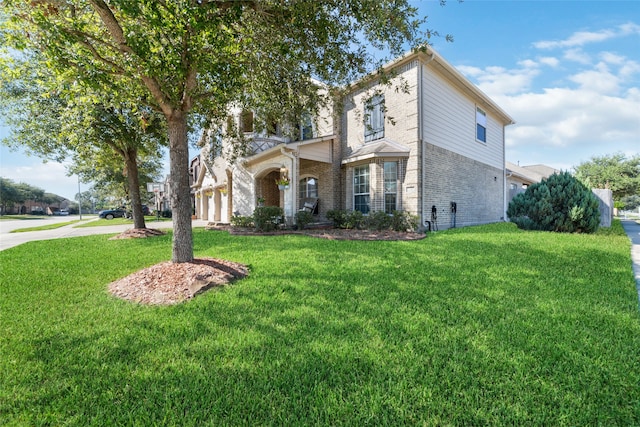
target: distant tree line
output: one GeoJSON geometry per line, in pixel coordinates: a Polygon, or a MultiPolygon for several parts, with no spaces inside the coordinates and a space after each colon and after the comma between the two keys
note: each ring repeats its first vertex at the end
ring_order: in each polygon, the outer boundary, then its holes
{"type": "Polygon", "coordinates": [[[0,177],[0,206],[3,214],[9,210],[11,210],[17,205],[21,205],[28,201],[38,202],[47,207],[54,204],[58,204],[67,199],[52,193],[48,193],[43,189],[24,183],[18,183],[6,178],[0,177]]]}
{"type": "Polygon", "coordinates": [[[640,195],[640,155],[636,155],[628,158],[623,153],[616,153],[616,154],[592,157],[589,161],[582,163],[575,168],[575,176],[588,187],[593,188],[602,188],[611,190],[616,201],[621,201],[630,196],[636,196],[640,195]]]}

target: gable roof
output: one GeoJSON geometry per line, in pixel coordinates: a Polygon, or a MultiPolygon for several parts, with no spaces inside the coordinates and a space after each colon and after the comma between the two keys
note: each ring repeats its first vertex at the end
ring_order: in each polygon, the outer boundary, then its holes
{"type": "Polygon", "coordinates": [[[514,175],[531,183],[539,182],[543,179],[547,178],[551,175],[560,171],[549,166],[543,165],[520,166],[507,161],[505,164],[507,175],[514,175]]]}
{"type": "MultiPolygon", "coordinates": [[[[387,72],[400,67],[416,59],[420,60],[423,64],[428,65],[448,79],[452,84],[476,102],[495,116],[505,125],[515,124],[515,120],[510,116],[487,95],[452,65],[447,61],[431,46],[427,46],[422,50],[409,52],[402,56],[384,65],[383,70],[387,72]]],[[[357,86],[377,78],[378,73],[372,73],[355,82],[352,86],[357,86]]]]}

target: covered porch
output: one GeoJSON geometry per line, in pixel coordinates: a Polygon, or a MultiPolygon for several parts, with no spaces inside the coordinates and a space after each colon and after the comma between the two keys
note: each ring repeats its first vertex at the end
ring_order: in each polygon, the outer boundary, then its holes
{"type": "Polygon", "coordinates": [[[233,203],[237,206],[244,205],[244,209],[238,211],[242,215],[250,215],[257,206],[277,206],[283,209],[286,221],[290,225],[295,222],[295,214],[306,205],[314,204],[312,212],[319,221],[325,220],[327,211],[334,208],[334,194],[339,183],[339,163],[337,167],[337,178],[333,160],[334,136],[305,141],[278,145],[248,158],[243,164],[243,170],[234,174],[234,181],[246,190],[233,203]],[[284,180],[288,181],[287,185],[277,185],[284,180]],[[249,178],[253,183],[246,182],[249,178]]]}

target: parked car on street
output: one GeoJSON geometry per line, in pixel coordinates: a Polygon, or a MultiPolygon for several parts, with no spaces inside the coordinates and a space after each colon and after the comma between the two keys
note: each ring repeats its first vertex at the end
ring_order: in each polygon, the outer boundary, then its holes
{"type": "Polygon", "coordinates": [[[116,208],[114,209],[103,210],[98,213],[99,218],[110,219],[121,217],[126,217],[126,211],[120,208],[116,208]]]}

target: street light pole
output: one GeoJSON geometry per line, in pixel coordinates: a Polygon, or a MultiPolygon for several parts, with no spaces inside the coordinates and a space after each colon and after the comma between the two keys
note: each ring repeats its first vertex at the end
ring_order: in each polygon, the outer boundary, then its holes
{"type": "Polygon", "coordinates": [[[78,174],[78,196],[79,214],[79,219],[82,220],[82,214],[81,199],[80,178],[78,174]]]}

